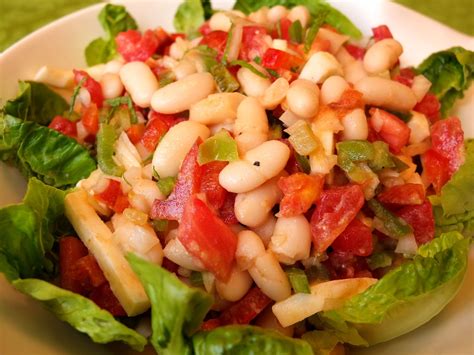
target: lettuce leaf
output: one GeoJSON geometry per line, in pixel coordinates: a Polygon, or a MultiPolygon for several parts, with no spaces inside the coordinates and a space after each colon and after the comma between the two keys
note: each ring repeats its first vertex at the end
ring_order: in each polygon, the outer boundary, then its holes
{"type": "Polygon", "coordinates": [[[5,207],[0,210],[0,253],[0,272],[5,273],[7,279],[11,280],[21,277],[32,277],[44,275],[53,271],[52,263],[46,256],[51,250],[55,239],[53,234],[57,221],[62,217],[64,210],[64,202],[65,192],[44,184],[33,177],[29,182],[26,195],[22,203],[5,207]]]}
{"type": "Polygon", "coordinates": [[[115,341],[120,341],[130,346],[137,351],[143,351],[147,342],[146,338],[118,321],[108,312],[100,308],[92,301],[80,295],[60,288],[43,280],[35,279],[20,279],[12,282],[13,286],[19,291],[30,296],[35,299],[41,301],[44,307],[56,315],[59,319],[68,323],[80,332],[85,333],[98,343],[107,343],[115,341]]]}
{"type": "Polygon", "coordinates": [[[323,312],[320,317],[328,327],[338,333],[344,327],[354,327],[362,337],[370,345],[386,341],[406,333],[420,326],[428,321],[441,311],[448,302],[454,297],[462,283],[467,267],[469,248],[469,239],[464,238],[458,231],[444,234],[419,248],[418,253],[413,260],[403,264],[393,270],[364,292],[350,299],[339,309],[323,312]]]}
{"type": "Polygon", "coordinates": [[[148,262],[130,253],[127,258],[132,268],[141,281],[151,302],[152,308],[152,331],[151,342],[158,353],[164,355],[168,354],[172,355],[177,354],[183,355],[192,354],[190,338],[199,327],[213,302],[212,297],[201,289],[188,287],[175,276],[159,266],[148,262]]]}
{"type": "Polygon", "coordinates": [[[115,39],[117,34],[124,31],[137,29],[138,27],[132,16],[127,12],[125,7],[120,5],[106,4],[99,14],[99,21],[106,34],[105,38],[96,38],[86,47],[85,52],[86,61],[89,67],[112,60],[117,54],[115,39]]]}
{"type": "Polygon", "coordinates": [[[24,121],[9,115],[0,115],[0,159],[17,166],[26,177],[36,177],[47,184],[60,188],[64,188],[74,185],[79,180],[88,176],[96,167],[96,163],[87,150],[73,139],[56,131],[32,122],[24,121]]]}
{"type": "Polygon", "coordinates": [[[259,354],[275,354],[298,355],[313,355],[311,347],[307,342],[297,339],[293,339],[282,335],[275,331],[258,327],[252,326],[233,325],[231,326],[220,327],[210,331],[200,332],[193,336],[193,344],[195,355],[218,355],[231,354],[236,355],[259,354]]]}
{"type": "Polygon", "coordinates": [[[174,26],[177,32],[185,33],[188,37],[193,38],[199,36],[199,28],[205,20],[212,16],[212,10],[211,5],[209,0],[185,0],[178,8],[173,21],[174,26]]]}
{"type": "Polygon", "coordinates": [[[432,54],[419,65],[417,71],[429,79],[433,83],[430,91],[436,95],[441,104],[441,113],[443,117],[447,116],[455,101],[464,96],[464,92],[469,88],[471,82],[474,78],[474,52],[460,47],[452,47],[452,48],[432,54]]]}
{"type": "Polygon", "coordinates": [[[234,6],[234,9],[239,10],[247,14],[255,11],[264,6],[273,7],[271,6],[282,5],[288,8],[300,5],[303,5],[307,7],[313,17],[322,12],[328,11],[325,20],[325,22],[334,27],[339,31],[356,39],[362,38],[362,34],[360,31],[346,16],[323,0],[237,0],[234,6]]]}
{"type": "Polygon", "coordinates": [[[5,113],[23,120],[32,121],[47,126],[56,115],[62,115],[69,109],[69,104],[59,95],[44,84],[32,81],[19,81],[19,93],[15,99],[7,101],[3,109],[5,113]]]}

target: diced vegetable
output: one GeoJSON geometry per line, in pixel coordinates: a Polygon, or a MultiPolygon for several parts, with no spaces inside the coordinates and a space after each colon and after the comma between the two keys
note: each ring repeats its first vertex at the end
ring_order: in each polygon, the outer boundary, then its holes
{"type": "Polygon", "coordinates": [[[243,298],[224,311],[222,313],[219,318],[218,317],[220,325],[243,324],[248,324],[270,304],[273,301],[261,291],[257,286],[249,290],[243,298]]]}
{"type": "Polygon", "coordinates": [[[48,126],[48,128],[54,129],[55,130],[67,136],[72,137],[72,138],[77,137],[77,133],[76,124],[73,122],[61,116],[55,116],[54,118],[48,126]]]}
{"type": "Polygon", "coordinates": [[[302,173],[296,173],[286,177],[281,177],[278,182],[278,186],[282,191],[284,195],[280,203],[280,208],[279,215],[286,217],[298,215],[304,213],[318,200],[323,188],[324,180],[323,175],[309,175],[302,173]]]}
{"type": "Polygon", "coordinates": [[[82,88],[86,89],[89,93],[91,98],[91,102],[95,103],[99,109],[102,107],[104,99],[102,91],[101,85],[95,80],[85,71],[79,70],[74,69],[74,80],[76,85],[82,81],[82,88]]]}
{"type": "Polygon", "coordinates": [[[346,228],[334,241],[330,246],[336,251],[344,252],[359,256],[369,256],[373,251],[373,241],[372,236],[371,229],[359,220],[360,219],[355,218],[346,228]]]}
{"type": "Polygon", "coordinates": [[[409,224],[413,229],[413,233],[417,243],[419,245],[425,244],[433,239],[435,235],[435,222],[431,203],[426,199],[422,204],[416,205],[406,206],[396,212],[396,214],[409,224]]]}
{"type": "Polygon", "coordinates": [[[198,157],[197,159],[199,164],[202,165],[214,161],[223,161],[230,162],[239,159],[237,144],[234,139],[230,136],[229,132],[225,130],[221,130],[221,131],[209,138],[204,141],[199,147],[198,157]]]}
{"type": "Polygon", "coordinates": [[[285,270],[291,285],[295,293],[310,293],[308,279],[304,271],[300,269],[293,267],[286,270],[285,270]]]}
{"type": "Polygon", "coordinates": [[[110,125],[105,123],[101,123],[99,131],[97,135],[97,156],[98,164],[101,170],[105,173],[110,175],[119,176],[123,174],[123,168],[117,165],[113,159],[114,151],[114,145],[117,139],[117,135],[114,127],[110,125]]]}
{"type": "Polygon", "coordinates": [[[117,48],[117,50],[127,62],[138,61],[145,61],[153,55],[159,46],[159,41],[153,30],[147,30],[142,34],[135,30],[131,29],[125,32],[121,32],[115,37],[115,41],[117,48]]]}
{"type": "Polygon", "coordinates": [[[368,201],[368,205],[376,217],[374,220],[374,227],[390,237],[398,239],[408,234],[412,233],[412,228],[404,221],[392,213],[384,207],[381,203],[374,199],[368,201]]]}
{"type": "Polygon", "coordinates": [[[396,185],[390,187],[378,194],[377,199],[381,202],[385,204],[396,205],[421,205],[425,198],[425,193],[424,186],[420,184],[406,183],[408,184],[396,185]]]}
{"type": "Polygon", "coordinates": [[[300,120],[285,130],[290,136],[288,139],[291,144],[296,152],[301,155],[308,155],[314,151],[320,146],[320,142],[318,140],[315,136],[309,124],[302,120],[300,120]]]}

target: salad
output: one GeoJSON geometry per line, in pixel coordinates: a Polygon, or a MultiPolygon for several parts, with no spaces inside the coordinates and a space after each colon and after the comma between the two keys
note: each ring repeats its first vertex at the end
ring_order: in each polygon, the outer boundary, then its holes
{"type": "Polygon", "coordinates": [[[63,69],[43,66],[32,81],[20,81],[18,96],[6,102],[0,113],[0,160],[17,167],[30,182],[23,203],[0,208],[0,270],[16,289],[36,299],[57,316],[99,344],[120,341],[141,352],[149,341],[159,354],[336,354],[351,346],[369,346],[398,337],[429,321],[454,297],[464,279],[474,227],[474,142],[465,139],[459,118],[450,115],[450,110],[474,78],[474,52],[457,46],[432,54],[414,69],[399,62],[404,47],[386,25],[375,27],[367,38],[344,15],[323,1],[236,1],[233,11],[217,11],[208,1],[186,0],[180,5],[174,19],[176,34],[159,27],[139,31],[136,22],[123,6],[106,4],[98,16],[105,35],[92,41],[84,51],[88,67],[63,69]]]}

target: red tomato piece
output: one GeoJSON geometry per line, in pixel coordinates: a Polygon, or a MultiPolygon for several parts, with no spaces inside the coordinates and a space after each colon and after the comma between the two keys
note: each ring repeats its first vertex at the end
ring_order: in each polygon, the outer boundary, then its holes
{"type": "Polygon", "coordinates": [[[345,44],[344,46],[351,56],[358,60],[362,60],[363,59],[365,55],[366,49],[352,44],[345,44]]]}
{"type": "Polygon", "coordinates": [[[292,69],[296,71],[304,63],[303,59],[296,56],[280,50],[272,48],[268,48],[265,52],[262,59],[262,66],[266,68],[274,70],[283,69],[290,70],[292,69]]]}
{"type": "Polygon", "coordinates": [[[199,29],[199,32],[204,36],[208,35],[212,30],[211,29],[208,21],[204,23],[203,23],[199,29]]]}
{"type": "Polygon", "coordinates": [[[76,123],[69,120],[61,116],[55,116],[48,126],[48,127],[61,133],[72,138],[76,138],[77,136],[77,132],[76,123]]]}
{"type": "Polygon", "coordinates": [[[160,140],[173,124],[172,123],[176,118],[176,116],[172,115],[161,114],[153,112],[145,128],[141,141],[143,145],[148,151],[153,152],[156,148],[160,140]]]}
{"type": "Polygon", "coordinates": [[[137,124],[132,124],[126,131],[126,133],[128,137],[133,144],[135,144],[139,143],[143,136],[145,131],[145,126],[142,122],[137,124]]]}
{"type": "Polygon", "coordinates": [[[416,104],[413,110],[424,114],[430,121],[432,123],[436,122],[440,120],[440,113],[441,105],[439,101],[435,95],[431,93],[427,93],[420,102],[416,104]]]}
{"type": "Polygon", "coordinates": [[[127,196],[123,194],[122,194],[118,196],[112,208],[113,211],[117,213],[121,213],[127,208],[130,206],[130,203],[127,196]]]}
{"type": "Polygon", "coordinates": [[[72,274],[71,272],[72,268],[77,261],[88,254],[88,250],[81,241],[80,239],[70,236],[63,237],[59,240],[60,284],[62,288],[73,291],[78,290],[79,288],[76,281],[72,278],[72,274]]]}
{"type": "Polygon", "coordinates": [[[269,47],[268,43],[266,42],[265,37],[267,34],[265,27],[261,26],[244,26],[243,30],[241,47],[239,55],[239,58],[246,61],[252,61],[256,57],[262,58],[265,52],[269,47]]]}
{"type": "Polygon", "coordinates": [[[210,319],[203,322],[200,327],[200,330],[204,331],[208,331],[216,328],[222,325],[219,319],[217,318],[212,318],[214,319],[210,319]]]}
{"type": "Polygon", "coordinates": [[[464,145],[464,133],[459,118],[455,117],[451,117],[435,123],[431,128],[431,134],[432,148],[445,157],[449,162],[448,167],[449,177],[451,177],[454,172],[458,170],[460,166],[464,163],[465,156],[464,145]]]}
{"type": "Polygon", "coordinates": [[[172,261],[165,257],[163,259],[162,267],[169,271],[169,272],[174,273],[176,274],[179,268],[179,265],[178,265],[172,261]]]}
{"type": "Polygon", "coordinates": [[[415,73],[412,68],[403,68],[402,70],[401,68],[399,74],[395,76],[393,80],[397,81],[409,87],[411,87],[413,83],[413,80],[415,76],[415,73]]]}
{"type": "Polygon", "coordinates": [[[81,288],[84,291],[90,292],[94,288],[98,287],[107,281],[95,258],[91,255],[86,255],[75,262],[71,270],[76,280],[80,282],[81,288]]]}
{"type": "Polygon", "coordinates": [[[114,316],[118,317],[127,315],[125,311],[112,291],[108,282],[96,288],[90,293],[89,298],[97,304],[101,308],[110,312],[114,316]]]}
{"type": "Polygon", "coordinates": [[[343,93],[337,102],[331,103],[330,102],[329,107],[338,111],[338,115],[343,116],[349,111],[359,108],[363,109],[365,105],[363,98],[363,94],[355,89],[347,88],[343,93]]]}
{"type": "Polygon", "coordinates": [[[403,219],[412,226],[415,238],[418,245],[426,243],[430,241],[434,238],[435,234],[435,223],[431,204],[429,200],[425,200],[423,204],[414,206],[408,206],[404,207],[396,212],[397,215],[403,219]]]}
{"type": "Polygon", "coordinates": [[[227,281],[230,277],[234,261],[237,244],[237,238],[230,228],[219,218],[218,218],[205,203],[194,195],[186,202],[178,232],[178,238],[189,253],[199,259],[207,270],[211,272],[220,280],[227,281]]]}
{"type": "Polygon", "coordinates": [[[283,198],[280,203],[280,208],[279,215],[285,217],[295,216],[306,212],[319,197],[323,188],[324,182],[324,177],[321,175],[309,175],[302,173],[296,173],[286,177],[281,177],[278,182],[278,186],[284,194],[283,198]]]}
{"type": "Polygon", "coordinates": [[[335,251],[328,254],[328,259],[322,263],[327,269],[330,275],[330,279],[343,279],[359,277],[373,277],[371,273],[368,269],[368,267],[364,257],[360,257],[355,255],[351,253],[345,252],[335,251]]]}
{"type": "Polygon", "coordinates": [[[83,111],[81,119],[83,125],[86,129],[88,133],[95,136],[98,132],[99,128],[99,111],[97,105],[94,103],[92,103],[83,111]]]}
{"type": "Polygon", "coordinates": [[[215,161],[202,165],[202,178],[200,188],[201,192],[205,192],[208,204],[212,207],[217,211],[223,206],[226,199],[226,195],[229,193],[219,184],[219,174],[222,170],[228,163],[219,161],[215,161]]]}
{"type": "Polygon", "coordinates": [[[189,151],[182,163],[173,192],[169,196],[166,201],[155,200],[151,209],[150,216],[154,219],[180,220],[183,214],[183,211],[187,202],[193,194],[198,193],[200,189],[202,177],[202,170],[197,161],[199,145],[203,141],[199,138],[189,151]]]}
{"type": "Polygon", "coordinates": [[[368,256],[372,254],[373,250],[373,241],[372,236],[371,229],[359,220],[360,219],[354,218],[347,227],[335,240],[331,245],[335,251],[350,253],[354,255],[361,256],[368,256]]]}
{"type": "Polygon", "coordinates": [[[390,187],[386,189],[377,196],[377,199],[381,202],[385,204],[396,205],[418,205],[422,204],[425,198],[425,190],[423,185],[419,184],[407,183],[408,184],[397,185],[390,187]]]}
{"type": "Polygon", "coordinates": [[[217,51],[218,52],[217,59],[221,61],[226,46],[228,34],[224,31],[216,30],[218,31],[212,31],[203,37],[199,43],[201,45],[205,45],[217,51]]]}
{"type": "Polygon", "coordinates": [[[258,287],[254,287],[240,300],[222,312],[219,319],[221,325],[240,324],[248,324],[270,304],[273,301],[261,291],[258,287]]]}
{"type": "Polygon", "coordinates": [[[136,61],[145,61],[153,55],[157,50],[160,44],[161,44],[157,36],[154,31],[150,30],[145,31],[142,36],[138,30],[129,30],[124,32],[121,32],[116,36],[115,41],[117,46],[117,50],[127,62],[136,61]]]}
{"type": "Polygon", "coordinates": [[[422,155],[422,159],[423,171],[422,175],[428,184],[433,184],[433,188],[438,195],[444,185],[450,178],[449,173],[449,161],[444,156],[440,154],[434,149],[430,149],[422,155]]]}
{"type": "Polygon", "coordinates": [[[408,143],[411,130],[403,121],[394,115],[377,108],[372,108],[369,112],[371,116],[369,119],[369,125],[380,137],[383,140],[389,145],[390,149],[393,153],[399,153],[402,147],[403,147],[408,143]]]}
{"type": "Polygon", "coordinates": [[[374,40],[377,42],[381,40],[386,39],[393,38],[393,36],[388,26],[384,25],[380,25],[380,26],[373,28],[372,29],[374,40]]]}
{"type": "Polygon", "coordinates": [[[316,252],[320,253],[324,252],[345,229],[354,218],[362,207],[365,201],[363,191],[359,185],[348,185],[344,186],[331,188],[322,192],[321,197],[313,214],[310,220],[312,236],[316,252]]]}
{"type": "Polygon", "coordinates": [[[74,77],[74,81],[77,86],[83,79],[82,87],[86,89],[89,93],[91,98],[91,102],[95,103],[99,109],[102,107],[104,99],[100,83],[95,80],[85,71],[73,69],[74,77]]]}
{"type": "Polygon", "coordinates": [[[123,194],[121,187],[121,183],[115,180],[110,179],[108,184],[105,190],[100,193],[95,195],[96,199],[106,204],[110,208],[118,213],[124,212],[122,211],[129,206],[129,202],[127,196],[123,194]]]}
{"type": "Polygon", "coordinates": [[[227,193],[224,202],[219,211],[219,215],[222,220],[228,225],[237,224],[239,223],[235,214],[235,210],[234,209],[236,194],[234,193],[227,193]]]}
{"type": "Polygon", "coordinates": [[[164,54],[164,52],[165,48],[169,46],[175,41],[176,37],[172,36],[165,31],[162,27],[158,27],[154,32],[157,39],[158,44],[155,52],[158,54],[164,54]]]}
{"type": "Polygon", "coordinates": [[[276,38],[274,39],[280,38],[285,40],[290,41],[290,37],[289,30],[293,22],[286,17],[279,20],[279,22],[277,26],[276,24],[271,34],[272,38],[276,38]]]}

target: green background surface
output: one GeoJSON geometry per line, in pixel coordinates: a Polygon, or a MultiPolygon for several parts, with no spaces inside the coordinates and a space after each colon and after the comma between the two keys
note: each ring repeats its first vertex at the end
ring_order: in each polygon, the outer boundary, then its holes
{"type": "MultiPolygon", "coordinates": [[[[101,1],[98,0],[0,0],[0,52],[29,33],[53,20],[87,6],[101,1]]],[[[397,2],[413,9],[444,23],[449,26],[470,35],[474,35],[474,0],[397,0],[397,2]]],[[[346,0],[349,1],[358,1],[356,0],[346,0]]]]}

